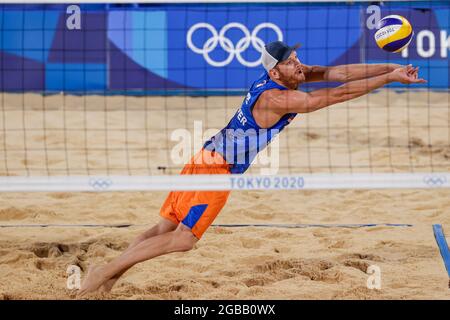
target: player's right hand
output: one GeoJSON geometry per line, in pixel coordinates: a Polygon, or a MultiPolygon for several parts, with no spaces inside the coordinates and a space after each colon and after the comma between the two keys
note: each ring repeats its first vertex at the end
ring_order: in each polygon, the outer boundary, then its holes
{"type": "Polygon", "coordinates": [[[399,82],[403,84],[425,83],[428,82],[424,79],[418,77],[418,67],[415,68],[411,66],[413,65],[408,65],[408,66],[395,69],[390,74],[390,80],[395,82],[399,82]]]}

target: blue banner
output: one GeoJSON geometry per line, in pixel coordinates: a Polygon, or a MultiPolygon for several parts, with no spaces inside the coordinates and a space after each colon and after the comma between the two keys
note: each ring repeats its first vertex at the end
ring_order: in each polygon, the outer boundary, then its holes
{"type": "Polygon", "coordinates": [[[375,29],[367,24],[373,14],[365,3],[351,4],[259,4],[131,5],[127,6],[105,5],[79,5],[79,12],[68,9],[69,5],[1,5],[0,10],[0,91],[17,91],[104,93],[186,94],[196,93],[213,94],[242,93],[263,71],[260,61],[262,45],[268,41],[282,40],[290,44],[301,43],[298,53],[301,62],[310,65],[334,65],[356,63],[411,63],[420,67],[422,76],[429,81],[421,87],[440,89],[449,89],[450,3],[437,1],[433,2],[389,3],[380,7],[381,17],[391,14],[402,15],[411,22],[415,34],[407,50],[400,53],[387,53],[378,48],[374,40],[375,29]],[[79,18],[79,26],[73,23],[79,18]]]}

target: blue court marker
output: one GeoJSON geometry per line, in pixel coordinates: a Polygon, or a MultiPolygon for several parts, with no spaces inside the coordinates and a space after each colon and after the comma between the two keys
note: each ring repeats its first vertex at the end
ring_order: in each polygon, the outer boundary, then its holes
{"type": "Polygon", "coordinates": [[[449,289],[450,287],[450,251],[441,225],[436,223],[433,227],[434,235],[437,243],[447,271],[449,279],[449,289]]]}

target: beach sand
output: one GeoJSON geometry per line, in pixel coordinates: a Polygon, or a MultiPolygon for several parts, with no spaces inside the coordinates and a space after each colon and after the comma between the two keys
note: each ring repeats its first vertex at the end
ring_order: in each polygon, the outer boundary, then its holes
{"type": "MultiPolygon", "coordinates": [[[[127,272],[111,292],[88,295],[93,299],[449,299],[448,277],[433,235],[432,224],[442,224],[450,241],[450,189],[418,190],[234,191],[214,224],[350,224],[393,223],[414,225],[399,227],[380,226],[357,228],[312,228],[211,227],[192,251],[167,255],[139,264],[127,272]],[[381,269],[381,289],[368,289],[366,269],[373,264],[381,269]]],[[[0,112],[0,175],[54,175],[123,174],[127,175],[176,174],[181,166],[170,161],[170,151],[175,143],[169,136],[176,129],[192,129],[194,120],[202,120],[204,128],[222,128],[241,103],[242,97],[193,97],[55,96],[3,94],[0,112]]],[[[67,192],[0,193],[0,225],[23,225],[15,228],[0,228],[0,299],[74,299],[77,291],[67,289],[67,266],[78,265],[84,272],[90,264],[102,264],[119,255],[136,236],[159,219],[159,208],[168,193],[146,192],[71,193],[67,192]],[[50,227],[44,228],[23,227],[27,224],[133,224],[127,228],[50,227]]],[[[450,119],[449,94],[436,92],[396,92],[383,89],[377,93],[307,115],[299,115],[280,136],[280,173],[340,172],[448,172],[450,168],[450,119]]],[[[258,175],[259,166],[250,171],[258,175]]]]}

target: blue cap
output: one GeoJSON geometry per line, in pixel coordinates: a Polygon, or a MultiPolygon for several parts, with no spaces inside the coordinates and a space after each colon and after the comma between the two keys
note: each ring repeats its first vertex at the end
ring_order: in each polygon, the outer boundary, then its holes
{"type": "Polygon", "coordinates": [[[268,71],[275,67],[277,63],[281,62],[289,58],[290,54],[301,46],[297,44],[293,46],[289,46],[281,41],[275,41],[266,44],[263,50],[262,55],[262,63],[265,69],[268,71]]]}

